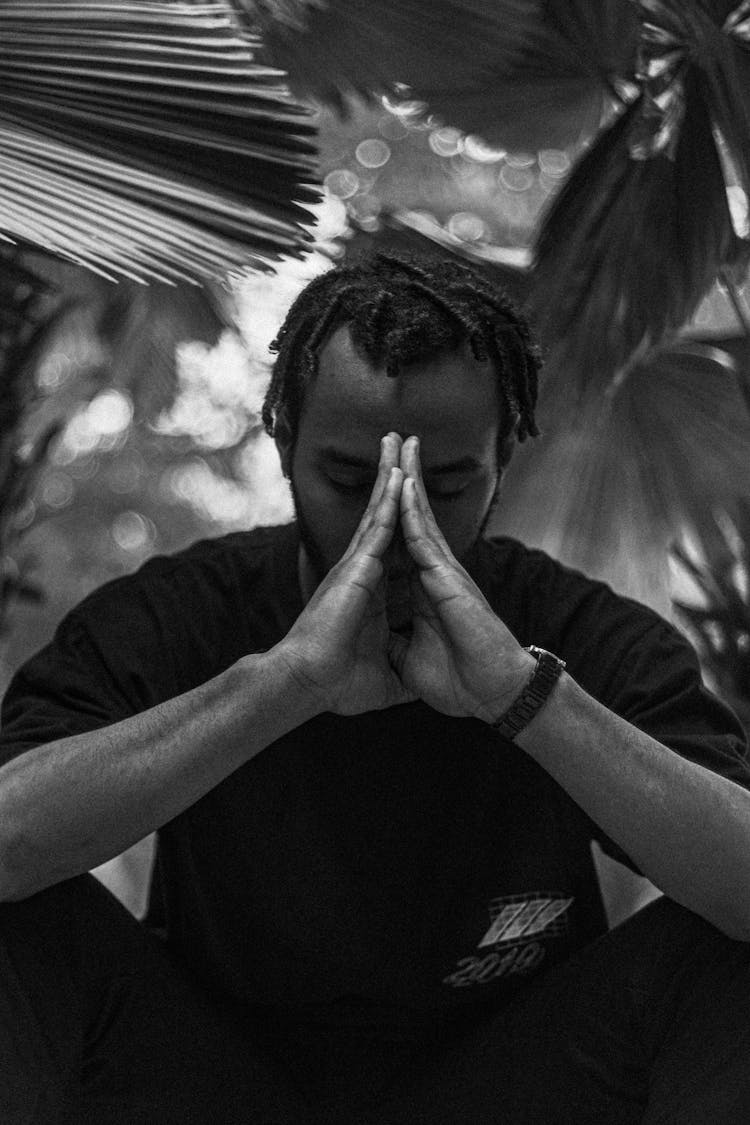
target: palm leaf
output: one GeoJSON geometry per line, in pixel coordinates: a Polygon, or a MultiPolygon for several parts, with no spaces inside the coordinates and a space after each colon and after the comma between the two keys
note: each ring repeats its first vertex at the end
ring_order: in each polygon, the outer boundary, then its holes
{"type": "Polygon", "coordinates": [[[280,73],[258,60],[258,36],[241,36],[225,0],[130,2],[123,0],[6,0],[0,7],[0,230],[112,277],[174,281],[214,276],[250,265],[261,268],[282,255],[299,253],[306,239],[300,225],[310,217],[300,204],[315,198],[310,112],[293,102],[280,73]]]}
{"type": "Polygon", "coordinates": [[[3,390],[0,400],[0,640],[7,633],[9,609],[17,598],[39,598],[39,592],[27,577],[31,560],[16,561],[13,554],[21,536],[16,520],[20,509],[30,496],[50,445],[59,432],[59,425],[54,421],[32,442],[24,440],[23,425],[27,410],[36,393],[33,374],[39,359],[59,323],[66,313],[68,305],[45,279],[39,276],[15,247],[0,244],[0,380],[3,390]]]}
{"type": "Polygon", "coordinates": [[[543,380],[538,416],[543,436],[518,451],[507,471],[493,527],[541,548],[669,615],[671,611],[667,550],[686,529],[705,528],[707,517],[717,507],[735,512],[743,496],[750,494],[750,419],[738,381],[737,365],[722,341],[687,341],[660,351],[635,366],[615,391],[604,396],[595,385],[576,399],[563,372],[551,370],[543,380]]]}
{"type": "Polygon", "coordinates": [[[682,327],[720,274],[727,266],[746,267],[750,246],[736,235],[725,191],[730,178],[750,193],[750,45],[720,29],[730,4],[671,1],[660,6],[682,35],[687,27],[694,40],[685,40],[687,55],[675,80],[684,114],[670,145],[646,158],[634,158],[632,141],[653,106],[644,92],[601,134],[579,161],[545,216],[536,241],[535,293],[531,305],[549,342],[560,343],[556,360],[581,382],[605,382],[640,351],[682,327]]]}
{"type": "Polygon", "coordinates": [[[746,500],[739,500],[732,515],[719,510],[710,534],[700,533],[696,545],[701,557],[698,562],[678,541],[671,546],[672,560],[693,582],[700,592],[702,605],[675,599],[674,607],[695,642],[705,667],[717,689],[736,709],[747,726],[750,721],[750,602],[748,590],[748,563],[750,559],[750,514],[746,500]]]}
{"type": "Polygon", "coordinates": [[[479,132],[488,140],[517,149],[567,144],[596,129],[611,94],[610,75],[632,70],[637,15],[630,5],[617,0],[602,0],[594,6],[584,0],[273,0],[231,0],[235,8],[260,25],[274,61],[289,72],[294,90],[342,110],[351,97],[391,93],[398,84],[407,84],[441,119],[468,132],[479,132]]]}
{"type": "Polygon", "coordinates": [[[631,160],[626,139],[640,111],[639,101],[630,106],[582,158],[547,212],[537,239],[534,293],[530,307],[545,339],[560,344],[556,360],[582,383],[607,384],[613,373],[641,349],[676,331],[690,318],[725,263],[736,258],[738,242],[733,229],[721,165],[712,134],[708,109],[694,84],[688,89],[688,108],[673,160],[665,153],[644,161],[631,160]]]}

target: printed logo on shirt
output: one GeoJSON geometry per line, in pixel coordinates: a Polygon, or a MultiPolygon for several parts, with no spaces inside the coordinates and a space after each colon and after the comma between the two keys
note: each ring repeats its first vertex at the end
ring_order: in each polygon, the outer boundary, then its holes
{"type": "Polygon", "coordinates": [[[566,929],[566,921],[563,917],[573,901],[573,898],[551,897],[514,898],[498,898],[491,901],[489,907],[491,922],[490,927],[478,944],[478,948],[512,942],[548,931],[549,936],[566,929]]]}
{"type": "Polygon", "coordinates": [[[443,983],[456,988],[485,983],[507,976],[528,974],[545,959],[549,939],[565,935],[568,927],[567,912],[574,899],[552,893],[536,892],[533,897],[511,896],[497,898],[488,903],[491,925],[479,942],[477,948],[481,950],[491,948],[492,952],[479,956],[464,957],[456,963],[456,971],[444,979],[443,983]]]}

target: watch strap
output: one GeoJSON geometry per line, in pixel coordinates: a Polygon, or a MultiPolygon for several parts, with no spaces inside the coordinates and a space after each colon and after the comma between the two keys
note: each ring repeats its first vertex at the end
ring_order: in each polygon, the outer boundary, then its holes
{"type": "Polygon", "coordinates": [[[525,649],[535,657],[537,662],[530,679],[507,711],[489,726],[508,740],[513,740],[540,710],[548,698],[566,665],[565,661],[544,649],[532,645],[525,649]]]}

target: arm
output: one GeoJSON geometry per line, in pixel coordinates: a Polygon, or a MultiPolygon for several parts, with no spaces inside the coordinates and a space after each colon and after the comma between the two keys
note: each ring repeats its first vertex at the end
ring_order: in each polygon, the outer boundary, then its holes
{"type": "Polygon", "coordinates": [[[0,769],[0,900],[20,899],[106,861],[180,813],[284,733],[313,716],[309,697],[300,692],[273,652],[247,657],[204,685],[111,726],[48,743],[20,755],[0,769]]]}
{"type": "MultiPolygon", "coordinates": [[[[685,759],[599,704],[565,673],[544,706],[517,738],[515,742],[545,768],[597,824],[630,856],[660,889],[734,938],[750,941],[750,793],[742,786],[685,759]]],[[[438,710],[491,722],[500,717],[520,693],[535,663],[496,615],[474,583],[452,555],[433,517],[422,482],[416,443],[411,438],[403,444],[402,463],[406,476],[402,493],[402,522],[406,542],[420,573],[413,595],[417,614],[412,642],[398,652],[399,664],[406,685],[438,710]]]]}
{"type": "Polygon", "coordinates": [[[185,810],[234,771],[292,729],[325,710],[351,714],[404,702],[409,698],[388,661],[381,560],[396,527],[402,475],[397,463],[401,441],[393,434],[383,441],[380,469],[370,502],[346,553],[328,575],[282,642],[266,653],[247,656],[205,684],[143,712],[101,729],[53,741],[23,753],[0,768],[0,899],[20,899],[102,863],[185,810]]]}
{"type": "Polygon", "coordinates": [[[632,858],[657,887],[737,940],[750,941],[750,793],[740,785],[682,757],[599,704],[564,672],[549,699],[515,741],[545,768],[602,829],[632,858]]]}

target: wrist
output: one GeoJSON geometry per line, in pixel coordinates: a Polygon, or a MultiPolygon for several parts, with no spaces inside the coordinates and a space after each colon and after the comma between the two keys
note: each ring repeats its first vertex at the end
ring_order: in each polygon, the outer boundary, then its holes
{"type": "Polygon", "coordinates": [[[508,708],[490,723],[492,728],[504,738],[513,741],[536,717],[546,706],[550,697],[555,691],[566,666],[565,661],[546,650],[532,645],[525,650],[534,660],[534,668],[523,687],[508,708]]]}
{"type": "Polygon", "coordinates": [[[247,708],[252,721],[261,725],[273,741],[313,718],[323,710],[303,682],[302,677],[296,674],[293,666],[279,645],[263,653],[250,654],[240,659],[234,667],[234,671],[239,675],[238,687],[243,701],[239,706],[247,708]]]}
{"type": "Polygon", "coordinates": [[[308,669],[306,661],[300,659],[299,654],[284,640],[262,655],[263,672],[276,708],[283,713],[280,717],[287,729],[293,729],[328,709],[323,699],[314,675],[308,669]]]}
{"type": "Polygon", "coordinates": [[[507,712],[525,688],[532,676],[536,667],[536,660],[526,649],[520,648],[512,659],[507,659],[502,662],[503,676],[502,683],[497,693],[477,711],[476,717],[490,725],[507,712]]]}

